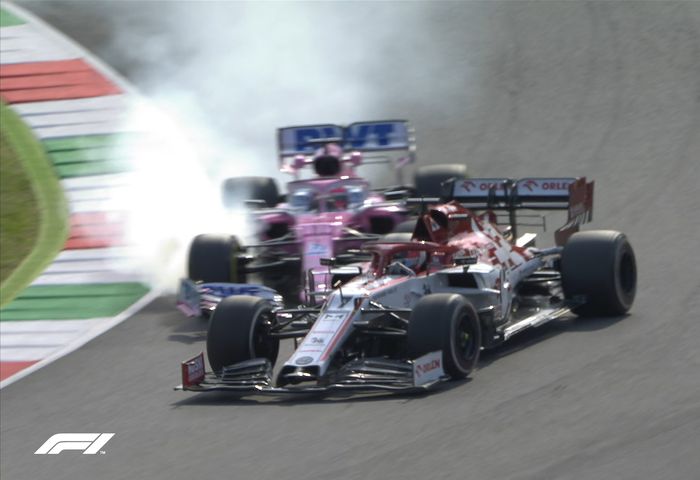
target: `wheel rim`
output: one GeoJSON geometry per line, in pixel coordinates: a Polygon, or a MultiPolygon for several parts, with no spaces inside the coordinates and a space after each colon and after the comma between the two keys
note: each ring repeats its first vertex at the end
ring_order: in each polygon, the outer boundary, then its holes
{"type": "Polygon", "coordinates": [[[272,316],[271,312],[267,311],[261,313],[259,319],[256,323],[251,341],[252,352],[251,353],[253,358],[260,357],[265,357],[274,362],[275,352],[275,339],[271,338],[269,334],[272,324],[272,316]]]}
{"type": "Polygon", "coordinates": [[[631,295],[636,286],[636,267],[634,257],[629,252],[625,252],[622,256],[620,264],[620,285],[624,294],[631,295]]]}
{"type": "Polygon", "coordinates": [[[467,315],[463,315],[457,324],[457,329],[455,337],[456,349],[457,356],[461,362],[470,364],[472,361],[475,355],[478,343],[477,335],[472,323],[467,315]]]}

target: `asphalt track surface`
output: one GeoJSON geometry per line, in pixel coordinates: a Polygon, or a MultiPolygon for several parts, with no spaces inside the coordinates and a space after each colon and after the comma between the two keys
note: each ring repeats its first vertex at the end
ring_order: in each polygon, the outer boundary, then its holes
{"type": "MultiPolygon", "coordinates": [[[[298,401],[288,402],[175,392],[179,361],[201,350],[205,325],[180,317],[167,296],[76,352],[1,391],[2,479],[234,478],[239,479],[390,479],[397,478],[464,479],[691,479],[700,473],[700,264],[698,260],[700,229],[700,3],[591,3],[552,3],[440,4],[425,16],[426,28],[432,28],[435,51],[450,57],[441,72],[429,71],[430,88],[410,73],[402,91],[388,87],[407,73],[405,65],[388,65],[375,84],[385,92],[386,102],[371,113],[410,117],[416,126],[424,162],[464,159],[479,176],[586,175],[596,180],[595,228],[615,228],[627,233],[636,250],[640,277],[636,304],[627,318],[562,321],[526,334],[504,349],[485,355],[473,378],[427,396],[298,401]],[[69,452],[51,457],[32,454],[50,435],[61,432],[115,432],[103,455],[83,456],[69,452]],[[467,101],[456,86],[469,70],[479,90],[467,101]]],[[[81,41],[79,29],[68,31],[81,41]]],[[[41,14],[41,4],[28,5],[41,14]]],[[[408,32],[409,41],[421,35],[408,32]]]]}

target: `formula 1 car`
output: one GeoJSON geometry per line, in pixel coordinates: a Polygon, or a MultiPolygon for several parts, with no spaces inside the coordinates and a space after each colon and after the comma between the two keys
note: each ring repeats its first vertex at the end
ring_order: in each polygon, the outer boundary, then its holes
{"type": "Polygon", "coordinates": [[[192,391],[226,390],[246,394],[284,394],[346,390],[381,390],[404,391],[425,390],[447,380],[467,377],[477,364],[481,349],[497,346],[518,333],[568,315],[591,316],[622,315],[631,308],[636,292],[636,267],[634,251],[624,234],[614,231],[579,232],[579,226],[592,218],[593,183],[583,178],[529,178],[516,181],[508,179],[475,179],[453,182],[451,201],[429,207],[419,218],[409,241],[389,239],[365,244],[364,249],[371,257],[370,262],[336,269],[333,259],[323,260],[336,288],[327,294],[322,304],[291,309],[257,296],[237,295],[223,298],[211,316],[206,343],[211,372],[205,372],[204,353],[182,363],[182,385],[176,388],[192,391]],[[546,210],[559,209],[568,211],[567,223],[555,233],[556,247],[536,248],[534,234],[517,235],[520,209],[546,210]],[[295,339],[296,350],[272,376],[281,339],[295,339]],[[355,276],[344,277],[353,267],[355,276]],[[505,225],[498,220],[506,215],[505,225]]]}
{"type": "MultiPolygon", "coordinates": [[[[205,234],[197,236],[191,243],[188,262],[188,279],[181,284],[179,306],[188,315],[210,312],[215,304],[206,300],[200,307],[193,307],[184,299],[198,291],[203,295],[222,292],[220,283],[238,284],[239,291],[248,291],[251,278],[277,291],[289,300],[297,298],[304,286],[313,285],[315,290],[321,292],[331,289],[327,273],[318,270],[320,258],[332,257],[350,263],[357,260],[353,253],[364,243],[393,231],[408,219],[410,211],[403,199],[410,194],[433,196],[439,193],[440,184],[449,178],[466,180],[466,167],[462,165],[443,165],[423,167],[417,170],[414,186],[402,186],[401,168],[415,160],[415,144],[410,124],[402,120],[355,123],[347,127],[332,125],[314,125],[282,128],[278,130],[279,165],[281,171],[292,174],[296,179],[288,184],[286,198],[281,200],[276,184],[272,178],[258,177],[239,177],[227,179],[223,186],[224,203],[229,206],[239,205],[244,201],[260,208],[251,213],[259,229],[255,244],[243,246],[237,236],[205,234]],[[370,189],[370,183],[357,175],[357,167],[390,165],[396,173],[396,186],[377,191],[370,189]],[[301,172],[311,166],[317,176],[307,179],[300,179],[301,172]]],[[[233,287],[223,287],[229,293],[233,287]]]]}

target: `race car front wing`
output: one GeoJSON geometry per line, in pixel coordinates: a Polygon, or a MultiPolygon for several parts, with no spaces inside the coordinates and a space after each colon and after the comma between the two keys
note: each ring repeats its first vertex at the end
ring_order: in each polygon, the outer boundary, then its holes
{"type": "Polygon", "coordinates": [[[251,394],[269,394],[273,395],[288,394],[326,393],[336,391],[378,391],[415,392],[426,391],[449,379],[442,367],[442,351],[434,351],[414,360],[398,360],[383,358],[366,358],[351,361],[320,381],[302,383],[283,387],[274,386],[272,364],[266,358],[258,358],[224,367],[220,373],[209,372],[205,371],[204,357],[202,353],[182,363],[182,384],[175,387],[175,390],[199,392],[216,391],[226,391],[251,394]]]}

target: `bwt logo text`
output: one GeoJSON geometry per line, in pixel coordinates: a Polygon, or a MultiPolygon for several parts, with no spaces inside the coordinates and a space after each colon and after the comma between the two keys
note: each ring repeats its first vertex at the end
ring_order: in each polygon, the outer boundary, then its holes
{"type": "Polygon", "coordinates": [[[100,451],[115,434],[113,433],[60,433],[52,436],[34,453],[39,455],[48,454],[58,454],[65,450],[79,450],[84,454],[93,455],[99,453],[105,453],[100,451]]]}

